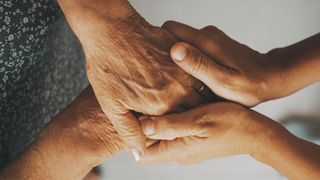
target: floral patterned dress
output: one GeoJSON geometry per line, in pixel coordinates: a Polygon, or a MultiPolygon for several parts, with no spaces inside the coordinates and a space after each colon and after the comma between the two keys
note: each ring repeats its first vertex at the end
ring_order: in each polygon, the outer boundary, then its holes
{"type": "Polygon", "coordinates": [[[84,54],[78,41],[70,29],[57,3],[53,0],[0,0],[0,168],[14,158],[17,154],[21,152],[32,142],[43,126],[68,105],[89,83],[86,79],[84,54]]]}

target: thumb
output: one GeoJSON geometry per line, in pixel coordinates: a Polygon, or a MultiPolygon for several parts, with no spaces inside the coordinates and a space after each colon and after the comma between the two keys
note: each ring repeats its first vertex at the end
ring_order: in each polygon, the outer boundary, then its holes
{"type": "Polygon", "coordinates": [[[113,111],[109,109],[107,113],[106,113],[108,117],[112,123],[115,129],[124,143],[130,148],[136,161],[139,161],[142,155],[146,148],[145,139],[145,137],[140,126],[139,122],[131,111],[129,110],[128,109],[126,113],[120,113],[117,111],[113,111]]]}
{"type": "Polygon", "coordinates": [[[199,50],[188,44],[183,42],[177,42],[171,49],[171,56],[174,62],[185,71],[189,74],[200,80],[204,83],[209,87],[214,87],[212,83],[216,82],[216,77],[218,77],[223,74],[222,73],[222,67],[219,66],[214,60],[210,58],[199,50]]]}
{"type": "Polygon", "coordinates": [[[160,117],[152,117],[141,121],[141,125],[144,133],[147,137],[151,139],[164,140],[171,140],[182,137],[193,136],[200,135],[202,131],[200,126],[192,120],[192,118],[185,116],[184,113],[179,113],[181,114],[176,114],[168,115],[160,117]]]}

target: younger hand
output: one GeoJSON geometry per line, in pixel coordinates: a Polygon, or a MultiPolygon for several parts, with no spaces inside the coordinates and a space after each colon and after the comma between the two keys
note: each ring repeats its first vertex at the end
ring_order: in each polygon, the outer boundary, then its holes
{"type": "Polygon", "coordinates": [[[213,26],[206,27],[200,30],[175,22],[168,22],[164,24],[164,28],[170,32],[183,42],[176,43],[171,50],[171,55],[176,64],[190,74],[204,82],[215,94],[229,100],[248,106],[254,106],[265,101],[289,95],[290,93],[286,72],[281,63],[285,63],[281,60],[270,59],[269,55],[260,53],[232,39],[219,29],[213,26]]]}
{"type": "Polygon", "coordinates": [[[255,156],[261,152],[267,143],[267,139],[271,139],[284,130],[280,125],[271,120],[266,117],[237,104],[226,102],[222,102],[202,106],[186,112],[147,119],[142,120],[142,125],[145,135],[151,139],[161,140],[160,142],[149,147],[141,160],[142,163],[153,164],[175,161],[184,164],[194,164],[209,159],[234,155],[245,154],[249,154],[255,156]]]}

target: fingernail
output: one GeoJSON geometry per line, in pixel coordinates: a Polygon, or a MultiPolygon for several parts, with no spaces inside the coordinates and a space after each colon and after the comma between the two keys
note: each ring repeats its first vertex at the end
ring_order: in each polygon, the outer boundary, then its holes
{"type": "Polygon", "coordinates": [[[177,61],[182,61],[185,57],[187,53],[187,50],[185,46],[181,45],[180,45],[174,50],[173,55],[173,59],[177,61]]]}
{"type": "Polygon", "coordinates": [[[141,150],[137,149],[133,149],[131,150],[135,160],[137,163],[141,158],[142,154],[141,150]]]}
{"type": "Polygon", "coordinates": [[[143,131],[146,136],[150,136],[154,134],[155,129],[154,125],[153,120],[149,119],[151,120],[146,121],[145,125],[143,127],[143,131]]]}

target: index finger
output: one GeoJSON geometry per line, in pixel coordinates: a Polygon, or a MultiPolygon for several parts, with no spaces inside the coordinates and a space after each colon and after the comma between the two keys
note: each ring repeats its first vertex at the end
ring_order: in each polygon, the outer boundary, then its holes
{"type": "MultiPolygon", "coordinates": [[[[212,33],[218,32],[222,32],[216,28],[214,28],[218,30],[214,31],[210,31],[211,35],[205,30],[209,28],[204,28],[204,30],[199,30],[193,27],[178,22],[172,21],[167,21],[163,26],[163,28],[167,29],[167,30],[180,40],[181,40],[190,44],[196,47],[201,51],[212,58],[216,58],[214,59],[219,60],[221,59],[218,57],[222,57],[226,54],[223,48],[221,48],[221,43],[218,39],[220,38],[213,38],[216,36],[212,36],[212,33]]],[[[209,29],[213,29],[213,26],[209,26],[212,27],[209,29]]]]}
{"type": "Polygon", "coordinates": [[[106,113],[108,117],[112,123],[115,129],[124,143],[130,148],[133,154],[136,161],[139,161],[146,147],[145,137],[143,133],[139,122],[132,112],[129,110],[127,110],[127,113],[121,114],[118,113],[109,109],[106,113]]]}
{"type": "Polygon", "coordinates": [[[202,44],[206,39],[202,34],[201,31],[188,25],[173,21],[168,21],[164,23],[162,27],[167,30],[179,39],[183,41],[185,41],[193,45],[195,45],[197,46],[202,44]]]}

